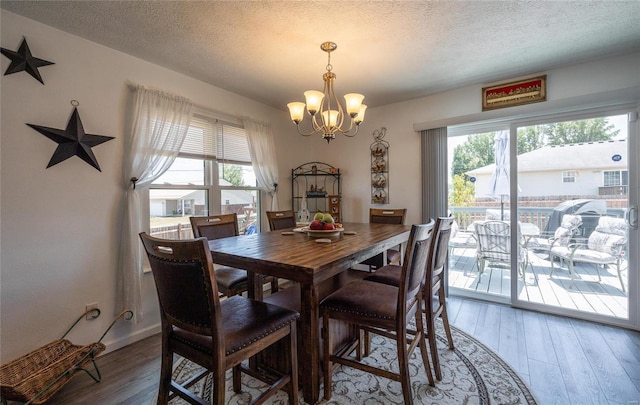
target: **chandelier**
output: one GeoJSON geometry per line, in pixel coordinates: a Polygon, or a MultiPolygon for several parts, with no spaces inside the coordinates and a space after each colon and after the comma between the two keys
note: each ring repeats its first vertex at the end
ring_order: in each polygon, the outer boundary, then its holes
{"type": "Polygon", "coordinates": [[[350,118],[349,128],[343,128],[345,117],[344,111],[334,91],[333,84],[337,76],[332,71],[330,60],[331,52],[336,50],[337,46],[334,42],[325,42],[319,47],[328,54],[328,60],[323,78],[324,82],[324,88],[323,92],[312,90],[304,92],[306,103],[300,102],[292,102],[287,104],[291,118],[300,134],[304,136],[309,136],[320,132],[328,143],[335,138],[336,131],[348,137],[354,137],[357,133],[360,125],[363,121],[367,106],[362,103],[364,96],[356,93],[345,94],[346,110],[350,118]],[[305,107],[311,118],[312,131],[308,133],[301,131],[300,124],[303,120],[305,107]]]}

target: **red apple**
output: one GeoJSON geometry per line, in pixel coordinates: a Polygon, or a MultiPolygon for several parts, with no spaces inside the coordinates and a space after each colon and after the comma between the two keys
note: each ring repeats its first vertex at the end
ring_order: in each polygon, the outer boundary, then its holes
{"type": "Polygon", "coordinates": [[[332,223],[325,223],[324,226],[324,230],[335,230],[335,225],[332,223]]]}
{"type": "Polygon", "coordinates": [[[317,220],[315,220],[311,222],[309,226],[309,229],[314,230],[322,230],[324,229],[324,225],[321,221],[317,220]]]}

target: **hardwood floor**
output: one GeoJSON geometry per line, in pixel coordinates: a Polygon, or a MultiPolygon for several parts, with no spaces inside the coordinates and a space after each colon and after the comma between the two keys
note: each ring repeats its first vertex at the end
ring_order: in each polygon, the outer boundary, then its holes
{"type": "MultiPolygon", "coordinates": [[[[511,308],[507,306],[451,297],[448,302],[448,311],[453,325],[475,336],[486,345],[501,355],[528,383],[542,405],[563,404],[610,404],[621,405],[640,404],[640,333],[628,330],[577,320],[511,308]]],[[[83,404],[117,404],[148,405],[154,397],[158,382],[160,363],[160,336],[156,335],[98,358],[98,363],[102,376],[102,382],[96,383],[83,373],[79,374],[53,397],[51,403],[68,405],[83,404]]]]}

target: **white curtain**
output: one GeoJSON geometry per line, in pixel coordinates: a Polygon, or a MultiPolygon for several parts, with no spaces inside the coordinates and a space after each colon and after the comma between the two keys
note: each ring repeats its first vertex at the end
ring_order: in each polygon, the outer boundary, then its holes
{"type": "Polygon", "coordinates": [[[125,135],[125,153],[123,165],[123,180],[125,191],[125,201],[118,267],[116,314],[125,309],[133,310],[135,323],[142,321],[142,283],[144,250],[138,236],[143,231],[144,217],[149,213],[143,212],[142,197],[147,195],[145,189],[171,166],[179,152],[188,130],[192,114],[192,103],[187,99],[138,86],[133,88],[133,97],[129,131],[125,135]]]}
{"type": "Polygon", "coordinates": [[[278,171],[275,147],[271,129],[268,124],[259,122],[245,118],[243,122],[247,137],[253,168],[257,179],[258,187],[269,194],[272,198],[270,211],[278,211],[277,187],[278,183],[278,171]]]}

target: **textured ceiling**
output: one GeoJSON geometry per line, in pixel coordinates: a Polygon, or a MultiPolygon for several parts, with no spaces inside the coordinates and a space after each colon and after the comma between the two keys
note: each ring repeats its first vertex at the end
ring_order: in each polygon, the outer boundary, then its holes
{"type": "MultiPolygon", "coordinates": [[[[337,42],[338,48],[331,56],[337,93],[361,92],[370,107],[411,99],[467,85],[500,81],[561,66],[640,49],[640,1],[343,1],[339,2],[239,1],[2,1],[1,8],[154,63],[283,110],[289,101],[303,101],[303,90],[322,88],[322,78],[327,60],[319,45],[325,41],[337,42]]],[[[13,48],[17,45],[2,43],[3,47],[13,48]]]]}

